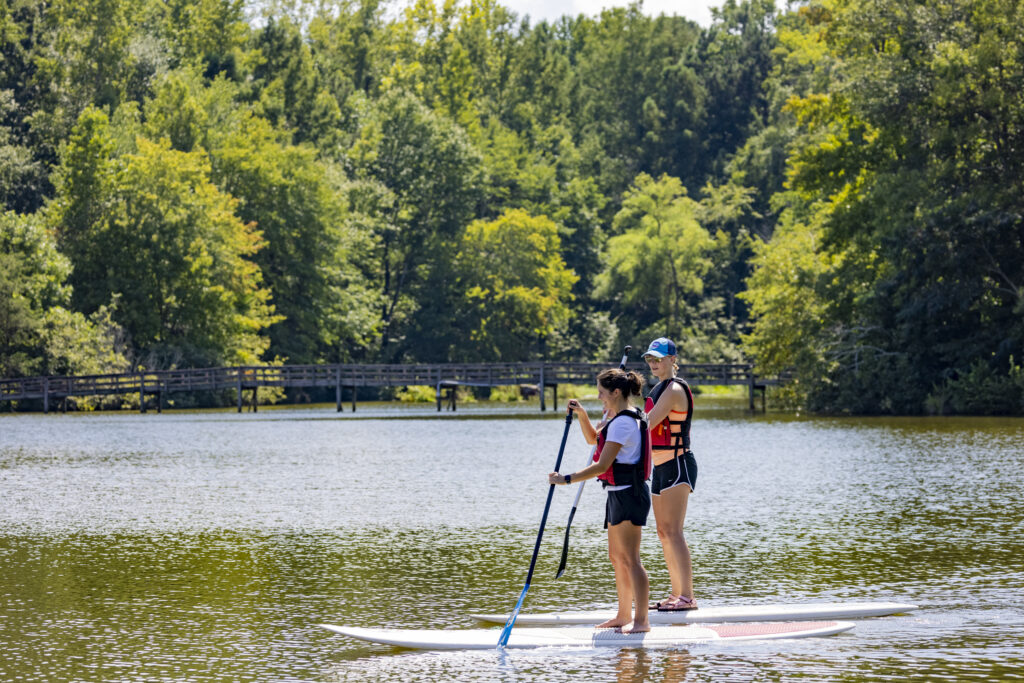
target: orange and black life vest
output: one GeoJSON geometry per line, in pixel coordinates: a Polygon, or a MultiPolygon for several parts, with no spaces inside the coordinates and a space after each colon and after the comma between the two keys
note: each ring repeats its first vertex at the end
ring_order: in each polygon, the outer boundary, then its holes
{"type": "Polygon", "coordinates": [[[645,481],[651,476],[652,462],[651,442],[646,415],[643,411],[636,408],[628,408],[615,415],[604,427],[599,434],[597,446],[593,458],[594,463],[599,461],[611,422],[621,417],[629,417],[638,421],[641,439],[641,456],[636,464],[628,464],[614,461],[608,469],[598,477],[604,487],[632,484],[635,491],[639,492],[645,481]]]}
{"type": "Polygon", "coordinates": [[[684,390],[689,402],[689,409],[685,414],[680,411],[672,410],[666,418],[651,428],[651,442],[653,450],[664,451],[673,451],[675,457],[690,450],[690,429],[694,404],[693,395],[689,386],[682,378],[672,377],[659,383],[646,398],[645,409],[648,413],[652,410],[660,397],[673,383],[679,384],[684,390]]]}

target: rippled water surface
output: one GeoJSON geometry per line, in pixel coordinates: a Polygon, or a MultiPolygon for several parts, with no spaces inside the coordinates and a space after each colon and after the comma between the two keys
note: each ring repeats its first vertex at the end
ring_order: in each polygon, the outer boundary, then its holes
{"type": "MultiPolygon", "coordinates": [[[[746,413],[723,400],[700,403],[693,427],[701,477],[686,520],[702,605],[819,601],[899,600],[923,606],[911,615],[861,620],[853,632],[829,638],[691,647],[667,651],[567,649],[459,653],[413,652],[352,641],[316,627],[317,623],[449,629],[478,627],[466,614],[510,610],[522,590],[564,421],[533,406],[468,406],[440,417],[429,408],[370,405],[339,416],[329,407],[259,412],[0,416],[0,680],[310,680],[575,680],[1014,680],[1024,667],[1024,421],[1017,419],[832,419],[746,413]]],[[[610,606],[616,598],[603,529],[603,493],[591,482],[574,520],[568,572],[553,580],[574,488],[558,488],[525,612],[610,606]]],[[[642,543],[655,597],[667,591],[667,574],[652,527],[642,543]]],[[[579,469],[588,452],[574,426],[562,469],[579,469]]]]}

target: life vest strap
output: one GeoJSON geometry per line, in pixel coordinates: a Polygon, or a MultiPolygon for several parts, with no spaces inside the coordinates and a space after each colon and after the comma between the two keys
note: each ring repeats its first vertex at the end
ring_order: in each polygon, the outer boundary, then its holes
{"type": "Polygon", "coordinates": [[[669,415],[656,426],[665,428],[660,438],[666,438],[664,432],[667,432],[667,439],[670,443],[661,443],[652,445],[652,449],[660,451],[672,450],[678,458],[679,453],[687,453],[690,449],[690,428],[694,407],[693,394],[685,380],[677,377],[673,377],[659,383],[649,394],[646,400],[650,402],[646,407],[648,411],[653,410],[654,405],[671,383],[679,384],[684,390],[689,402],[689,407],[683,420],[670,420],[671,413],[680,411],[670,411],[669,415]],[[672,425],[681,426],[680,430],[673,432],[672,425]]]}

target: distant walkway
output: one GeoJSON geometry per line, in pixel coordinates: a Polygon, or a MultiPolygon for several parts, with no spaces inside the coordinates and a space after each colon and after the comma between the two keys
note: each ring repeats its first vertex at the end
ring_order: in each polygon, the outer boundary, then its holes
{"type": "MultiPolygon", "coordinates": [[[[58,376],[0,379],[0,401],[42,400],[44,413],[56,407],[66,411],[68,397],[139,394],[141,412],[145,413],[150,402],[161,413],[165,394],[186,392],[235,389],[237,397],[238,412],[242,411],[245,392],[251,392],[251,406],[256,409],[259,387],[305,388],[310,387],[335,387],[337,411],[342,411],[343,390],[348,389],[353,412],[356,408],[356,390],[360,387],[430,386],[435,388],[438,412],[442,409],[443,393],[447,392],[448,408],[455,411],[455,389],[460,386],[494,387],[499,386],[518,386],[539,395],[541,411],[546,410],[545,389],[551,388],[556,406],[558,384],[592,384],[598,372],[608,367],[608,363],[526,362],[522,363],[430,364],[341,364],[223,367],[84,376],[58,376]]],[[[765,386],[786,382],[786,378],[758,378],[749,364],[681,364],[678,373],[692,385],[737,385],[749,387],[749,409],[754,410],[756,392],[761,391],[763,410],[765,386]]],[[[628,368],[643,373],[647,368],[644,362],[629,363],[628,368]]]]}

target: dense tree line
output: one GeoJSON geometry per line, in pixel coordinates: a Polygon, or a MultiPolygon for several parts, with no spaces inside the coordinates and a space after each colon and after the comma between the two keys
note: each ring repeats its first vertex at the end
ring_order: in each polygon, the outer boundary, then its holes
{"type": "Polygon", "coordinates": [[[770,0],[727,0],[708,29],[680,17],[646,17],[638,5],[536,24],[491,0],[393,5],[376,0],[252,3],[235,0],[0,0],[0,376],[267,362],[607,359],[618,345],[665,334],[679,339],[685,361],[755,361],[765,371],[794,370],[793,399],[820,410],[866,412],[1019,412],[1024,410],[1024,224],[1021,217],[1022,11],[1012,0],[820,0],[779,11],[770,0]]]}

